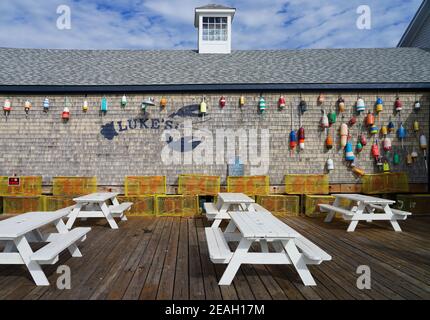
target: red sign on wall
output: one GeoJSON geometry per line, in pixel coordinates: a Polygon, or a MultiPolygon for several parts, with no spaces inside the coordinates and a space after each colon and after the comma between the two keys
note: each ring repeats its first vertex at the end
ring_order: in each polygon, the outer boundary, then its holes
{"type": "Polygon", "coordinates": [[[8,180],[8,185],[11,186],[19,186],[20,184],[20,178],[18,177],[9,177],[8,180]]]}

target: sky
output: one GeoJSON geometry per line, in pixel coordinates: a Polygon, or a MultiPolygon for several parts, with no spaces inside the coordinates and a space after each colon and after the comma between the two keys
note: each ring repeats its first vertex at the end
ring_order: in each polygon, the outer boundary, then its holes
{"type": "Polygon", "coordinates": [[[216,3],[236,8],[232,29],[232,50],[267,49],[341,48],[395,47],[421,3],[421,0],[271,0],[264,1],[250,0],[218,0],[195,1],[189,0],[122,0],[112,1],[90,0],[1,0],[0,5],[0,47],[84,49],[197,49],[197,31],[194,27],[194,8],[209,3],[216,3]],[[361,5],[367,5],[370,9],[370,29],[359,29],[355,23],[360,16],[356,9],[361,5]],[[57,21],[61,15],[56,12],[59,5],[67,5],[70,9],[70,29],[57,29],[57,21]]]}

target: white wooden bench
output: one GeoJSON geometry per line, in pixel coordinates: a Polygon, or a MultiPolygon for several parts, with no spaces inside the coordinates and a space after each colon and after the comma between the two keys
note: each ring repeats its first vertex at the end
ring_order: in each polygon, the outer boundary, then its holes
{"type": "Polygon", "coordinates": [[[271,213],[271,212],[259,204],[255,203],[251,205],[253,206],[252,207],[256,210],[254,211],[261,212],[271,213]]]}
{"type": "Polygon", "coordinates": [[[306,238],[302,236],[295,238],[294,241],[296,245],[299,249],[308,259],[313,261],[317,261],[316,265],[317,264],[319,264],[324,261],[330,261],[332,257],[319,247],[306,238]]]}
{"type": "Polygon", "coordinates": [[[130,209],[133,204],[132,202],[124,202],[117,205],[110,205],[109,208],[111,214],[117,215],[121,215],[126,211],[130,210],[130,209]]]}
{"type": "Polygon", "coordinates": [[[348,217],[352,217],[354,214],[354,212],[346,209],[328,204],[318,204],[322,212],[335,212],[340,213],[348,217]]]}
{"type": "Polygon", "coordinates": [[[209,253],[210,258],[213,263],[220,263],[224,264],[229,263],[233,255],[224,237],[223,233],[220,228],[207,227],[205,230],[209,253]]]}
{"type": "Polygon", "coordinates": [[[220,213],[215,204],[213,203],[204,203],[204,207],[206,214],[206,216],[208,220],[214,220],[215,217],[220,213]]]}
{"type": "MultiPolygon", "coordinates": [[[[408,216],[413,214],[411,212],[403,211],[398,209],[390,208],[393,214],[396,215],[401,216],[396,218],[399,220],[405,220],[407,217],[408,216]]],[[[384,212],[384,208],[382,206],[371,204],[369,206],[377,210],[384,212]]]]}
{"type": "Polygon", "coordinates": [[[54,259],[63,251],[72,245],[76,242],[81,241],[85,238],[87,233],[91,231],[91,228],[87,227],[81,227],[70,230],[68,233],[58,234],[54,241],[51,242],[35,252],[30,256],[30,260],[35,261],[49,261],[54,259]]]}

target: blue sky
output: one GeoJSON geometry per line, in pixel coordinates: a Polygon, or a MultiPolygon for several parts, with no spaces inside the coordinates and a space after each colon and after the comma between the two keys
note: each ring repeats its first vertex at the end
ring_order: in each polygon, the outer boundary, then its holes
{"type": "Polygon", "coordinates": [[[112,1],[90,0],[2,0],[0,4],[0,47],[46,48],[101,49],[195,49],[197,40],[196,30],[193,25],[194,7],[210,3],[223,4],[237,9],[233,24],[232,49],[277,49],[367,47],[395,47],[397,43],[420,5],[422,0],[330,0],[272,0],[262,1],[252,0],[226,1],[158,0],[122,0],[112,1]],[[58,30],[56,26],[57,7],[62,4],[70,5],[71,11],[71,30],[58,30]],[[371,10],[371,30],[361,30],[356,27],[357,9],[359,5],[368,5],[371,10]]]}

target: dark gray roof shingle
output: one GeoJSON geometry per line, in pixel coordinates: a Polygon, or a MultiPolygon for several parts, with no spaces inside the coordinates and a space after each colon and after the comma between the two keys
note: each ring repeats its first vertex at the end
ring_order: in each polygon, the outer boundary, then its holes
{"type": "Polygon", "coordinates": [[[0,86],[11,85],[27,86],[34,85],[42,86],[139,85],[211,84],[313,84],[322,83],[335,84],[368,83],[430,83],[430,51],[415,48],[351,49],[262,50],[234,51],[230,54],[200,54],[191,50],[173,50],[151,51],[129,50],[80,50],[24,49],[0,48],[0,86]]]}

